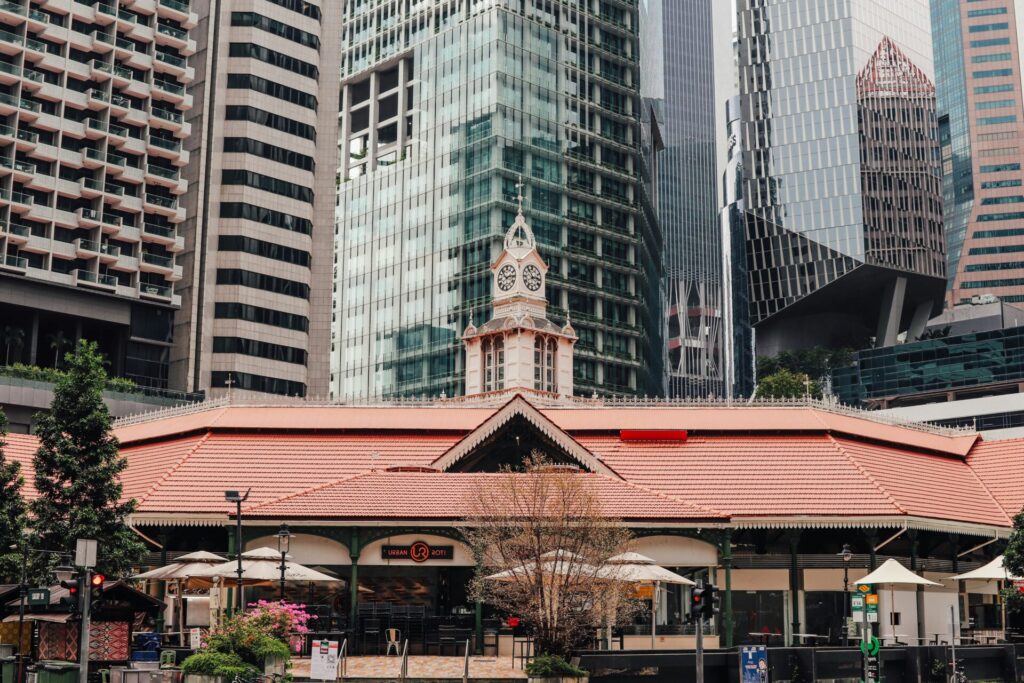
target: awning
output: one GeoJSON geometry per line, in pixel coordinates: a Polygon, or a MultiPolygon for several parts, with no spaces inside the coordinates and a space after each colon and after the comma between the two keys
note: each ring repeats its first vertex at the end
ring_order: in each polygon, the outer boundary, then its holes
{"type": "MultiPolygon", "coordinates": [[[[24,614],[24,621],[32,621],[56,623],[65,623],[71,619],[72,615],[69,613],[64,613],[60,614],[24,614]]],[[[19,621],[19,614],[12,614],[3,619],[3,623],[15,623],[19,621]]]]}

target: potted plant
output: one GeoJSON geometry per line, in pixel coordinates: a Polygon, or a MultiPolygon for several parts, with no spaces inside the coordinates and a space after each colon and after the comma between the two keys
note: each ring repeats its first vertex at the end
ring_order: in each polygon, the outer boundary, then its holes
{"type": "Polygon", "coordinates": [[[237,676],[245,680],[251,680],[259,673],[257,668],[243,661],[239,655],[233,653],[206,650],[192,655],[185,659],[181,666],[182,672],[186,678],[186,683],[229,683],[237,676]]]}
{"type": "Polygon", "coordinates": [[[559,655],[543,654],[537,656],[526,665],[525,670],[529,679],[529,683],[589,683],[588,672],[572,664],[559,655]]]}

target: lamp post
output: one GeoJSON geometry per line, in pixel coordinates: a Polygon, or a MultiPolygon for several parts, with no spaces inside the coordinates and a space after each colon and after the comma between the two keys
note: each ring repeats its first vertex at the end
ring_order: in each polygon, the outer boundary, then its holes
{"type": "Polygon", "coordinates": [[[282,523],[277,534],[278,542],[278,549],[281,555],[280,574],[280,599],[283,603],[285,595],[286,559],[292,535],[287,524],[282,523]]]}
{"type": "Polygon", "coordinates": [[[840,553],[838,553],[843,562],[844,572],[843,578],[844,594],[843,621],[844,646],[848,645],[849,638],[847,617],[850,603],[849,594],[849,562],[851,561],[853,554],[849,544],[844,544],[840,553]]]}
{"type": "Polygon", "coordinates": [[[236,504],[236,540],[237,562],[236,603],[236,612],[240,614],[243,610],[242,590],[243,582],[242,541],[242,513],[241,511],[242,503],[247,500],[251,492],[251,488],[242,495],[238,490],[231,490],[225,491],[225,500],[236,504]]]}

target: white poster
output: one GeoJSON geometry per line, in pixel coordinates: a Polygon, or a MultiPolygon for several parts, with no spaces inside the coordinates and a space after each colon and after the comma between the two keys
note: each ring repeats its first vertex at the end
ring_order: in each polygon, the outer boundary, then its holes
{"type": "Polygon", "coordinates": [[[189,638],[190,648],[193,650],[200,650],[202,647],[202,634],[200,628],[191,628],[189,632],[189,638]]]}
{"type": "Polygon", "coordinates": [[[310,678],[314,680],[333,680],[337,678],[339,647],[338,641],[314,640],[312,644],[311,657],[310,678]]]}

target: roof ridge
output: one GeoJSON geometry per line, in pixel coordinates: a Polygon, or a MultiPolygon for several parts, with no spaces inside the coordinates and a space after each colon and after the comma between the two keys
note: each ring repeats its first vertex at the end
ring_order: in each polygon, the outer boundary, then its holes
{"type": "Polygon", "coordinates": [[[859,463],[833,435],[831,432],[826,432],[827,438],[840,453],[889,501],[898,512],[904,515],[909,515],[909,512],[901,506],[887,489],[869,472],[859,463]]]}
{"type": "Polygon", "coordinates": [[[592,473],[606,478],[611,481],[624,484],[628,486],[670,501],[676,502],[691,506],[699,510],[714,514],[720,516],[725,519],[731,519],[731,515],[702,504],[676,497],[638,483],[630,481],[624,478],[617,479],[601,473],[592,473]]]}
{"type": "Polygon", "coordinates": [[[253,505],[244,510],[245,513],[256,511],[263,507],[284,502],[301,496],[308,495],[327,488],[377,472],[378,470],[369,469],[345,476],[276,498],[253,505]]]}
{"type": "MultiPolygon", "coordinates": [[[[160,485],[166,481],[189,459],[194,455],[198,448],[204,444],[210,437],[210,432],[205,432],[189,450],[182,456],[155,481],[137,501],[140,504],[153,494],[160,485]]],[[[182,440],[190,438],[186,436],[182,440]]]]}
{"type": "Polygon", "coordinates": [[[998,498],[992,492],[975,470],[970,461],[972,453],[968,453],[968,457],[964,458],[963,462],[966,467],[982,489],[989,497],[998,510],[1002,512],[1011,526],[1013,525],[1013,518],[1016,513],[1012,514],[1006,510],[998,498]]]}

